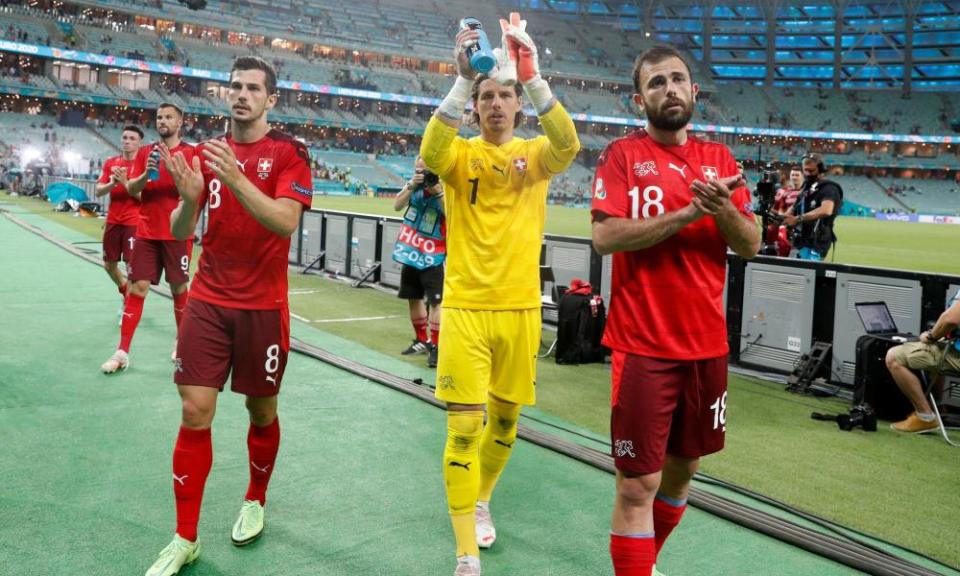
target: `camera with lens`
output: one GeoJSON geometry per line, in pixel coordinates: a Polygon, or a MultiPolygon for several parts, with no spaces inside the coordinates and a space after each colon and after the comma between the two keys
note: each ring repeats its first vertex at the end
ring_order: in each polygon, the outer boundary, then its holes
{"type": "Polygon", "coordinates": [[[428,192],[439,183],[439,176],[427,169],[422,170],[416,170],[417,174],[421,174],[424,176],[422,183],[418,184],[415,189],[422,189],[428,192]]]}
{"type": "Polygon", "coordinates": [[[845,431],[850,431],[860,426],[864,431],[873,432],[877,430],[877,416],[875,411],[868,403],[862,403],[853,407],[848,414],[840,414],[836,416],[836,421],[839,428],[845,431]]]}
{"type": "Polygon", "coordinates": [[[765,220],[764,225],[771,223],[780,224],[784,218],[774,210],[777,191],[780,184],[780,172],[773,167],[771,163],[766,163],[761,172],[761,177],[756,186],[755,193],[757,203],[753,213],[760,216],[765,220]]]}

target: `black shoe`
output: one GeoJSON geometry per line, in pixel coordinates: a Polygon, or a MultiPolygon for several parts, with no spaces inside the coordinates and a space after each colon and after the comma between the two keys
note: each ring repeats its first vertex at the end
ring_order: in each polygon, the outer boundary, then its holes
{"type": "Polygon", "coordinates": [[[411,344],[408,348],[401,352],[402,355],[410,355],[424,353],[428,351],[429,345],[425,342],[418,340],[419,339],[414,339],[411,344]]]}
{"type": "Polygon", "coordinates": [[[438,346],[430,344],[429,346],[428,361],[427,363],[429,368],[436,368],[438,363],[438,346]]]}

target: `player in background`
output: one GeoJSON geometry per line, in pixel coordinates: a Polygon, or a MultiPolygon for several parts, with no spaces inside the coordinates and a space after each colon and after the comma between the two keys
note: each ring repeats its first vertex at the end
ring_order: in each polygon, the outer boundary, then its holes
{"type": "MultiPolygon", "coordinates": [[[[777,191],[773,208],[775,212],[783,216],[790,212],[796,202],[804,184],[804,174],[798,165],[790,170],[788,180],[785,186],[777,191]]],[[[788,257],[792,246],[787,226],[773,224],[767,232],[766,244],[777,245],[778,256],[788,257]]]]}
{"type": "Polygon", "coordinates": [[[436,396],[447,404],[447,440],[442,463],[450,515],[456,540],[457,576],[480,575],[479,547],[490,548],[496,537],[488,503],[514,445],[521,406],[535,404],[536,357],[541,333],[539,266],[549,179],[569,168],[580,148],[574,123],[538,71],[537,50],[518,14],[511,14],[511,23],[503,22],[502,70],[515,65],[520,83],[501,84],[499,72],[493,76],[479,75],[471,69],[464,50],[479,38],[475,30],[464,30],[456,36],[457,81],[426,126],[420,153],[428,169],[440,176],[444,186],[448,252],[443,297],[443,329],[440,335],[436,396]],[[527,140],[516,137],[513,132],[522,120],[523,92],[534,107],[546,135],[527,140]],[[474,105],[472,117],[481,135],[468,139],[457,136],[468,98],[474,105]]]}
{"type": "MultiPolygon", "coordinates": [[[[136,228],[139,221],[139,201],[128,194],[126,186],[129,175],[133,169],[134,160],[144,135],[139,127],[129,124],[123,128],[121,135],[121,155],[109,158],[104,162],[102,172],[95,188],[95,196],[100,197],[109,194],[110,200],[102,244],[104,268],[117,287],[124,303],[128,287],[127,275],[118,267],[121,259],[130,266],[136,228]]],[[[122,323],[123,306],[120,308],[120,318],[122,323]]]]}
{"type": "Polygon", "coordinates": [[[170,214],[179,203],[179,194],[166,166],[160,164],[159,147],[164,146],[173,153],[180,152],[190,159],[194,152],[193,146],[181,140],[180,131],[183,121],[183,111],[174,104],[164,103],[159,105],[156,118],[156,129],[161,138],[159,142],[140,147],[135,158],[133,172],[126,185],[129,196],[140,200],[140,212],[132,254],[128,269],[129,287],[120,327],[120,340],[116,350],[100,367],[105,374],[128,369],[131,342],[142,315],[144,303],[151,284],[158,285],[162,271],[172,291],[175,323],[179,327],[188,296],[189,270],[192,246],[188,239],[178,240],[171,235],[169,227],[170,214]]]}
{"type": "Polygon", "coordinates": [[[181,327],[174,377],[182,402],[182,419],[173,454],[173,483],[176,511],[176,531],[172,541],[162,551],[146,576],[170,576],[198,558],[200,551],[197,528],[206,479],[212,464],[211,428],[219,394],[230,375],[232,391],[245,395],[250,421],[247,438],[250,476],[247,492],[230,536],[234,545],[243,546],[256,540],[263,533],[265,497],[281,441],[277,402],[289,350],[289,315],[287,295],[287,260],[291,236],[297,229],[302,211],[311,205],[312,183],[307,150],[302,143],[268,125],[267,114],[277,103],[276,74],[271,65],[257,57],[239,57],[233,62],[227,99],[231,115],[230,130],[224,137],[201,144],[195,157],[162,148],[164,164],[170,169],[182,200],[171,216],[170,228],[174,236],[184,240],[192,235],[204,205],[208,210],[208,224],[192,292],[181,327]]]}
{"type": "Polygon", "coordinates": [[[616,491],[609,550],[617,576],[649,576],[654,573],[657,554],[685,511],[689,485],[701,457],[723,449],[726,421],[728,344],[722,299],[728,246],[741,257],[752,258],[760,249],[760,232],[751,209],[750,196],[731,152],[721,144],[703,141],[687,132],[698,90],[686,62],[674,48],[662,46],[649,49],[637,59],[633,74],[635,103],[646,113],[647,126],[609,144],[598,161],[593,190],[593,246],[600,254],[613,254],[613,274],[609,313],[603,343],[613,351],[611,436],[616,469],[616,491]]]}

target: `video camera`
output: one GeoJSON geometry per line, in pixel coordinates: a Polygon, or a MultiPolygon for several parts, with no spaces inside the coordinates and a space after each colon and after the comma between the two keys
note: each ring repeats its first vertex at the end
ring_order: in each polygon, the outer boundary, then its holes
{"type": "Polygon", "coordinates": [[[780,184],[780,172],[774,168],[771,163],[766,163],[761,172],[761,177],[756,186],[755,195],[757,199],[757,203],[754,210],[755,214],[760,216],[764,221],[764,227],[771,223],[779,225],[783,221],[783,217],[773,209],[776,201],[776,194],[780,184]]]}

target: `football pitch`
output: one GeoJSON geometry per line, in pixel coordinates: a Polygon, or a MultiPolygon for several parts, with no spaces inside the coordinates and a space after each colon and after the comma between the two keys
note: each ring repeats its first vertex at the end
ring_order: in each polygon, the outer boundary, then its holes
{"type": "MultiPolygon", "coordinates": [[[[845,217],[837,220],[835,230],[839,240],[827,258],[836,263],[960,275],[960,258],[956,258],[956,247],[960,239],[960,227],[949,225],[925,224],[897,222],[883,222],[873,219],[845,217]]],[[[313,207],[318,209],[365,213],[386,216],[400,216],[393,209],[393,200],[389,198],[350,196],[314,196],[313,207]]],[[[590,237],[590,214],[588,209],[548,205],[545,232],[549,234],[590,237]]]]}
{"type": "MultiPolygon", "coordinates": [[[[169,461],[179,408],[169,384],[173,318],[167,301],[152,294],[134,346],[133,369],[107,379],[95,370],[116,341],[116,295],[102,271],[6,224],[0,231],[0,245],[11,258],[12,270],[0,283],[8,314],[0,342],[0,379],[10,394],[0,407],[7,423],[0,428],[17,450],[0,459],[5,470],[25,465],[22,483],[14,477],[0,495],[12,518],[34,519],[7,523],[0,534],[18,550],[15,562],[0,552],[0,565],[15,566],[19,574],[137,573],[166,542],[172,525],[169,461]],[[85,525],[124,550],[105,570],[98,552],[73,541],[69,528],[85,525]],[[70,344],[52,363],[37,360],[37,341],[70,344]],[[76,456],[90,441],[110,454],[76,456]],[[62,557],[42,552],[66,547],[79,553],[62,557]],[[35,282],[53,268],[58,282],[35,282]],[[45,478],[42,495],[31,479],[45,478]],[[33,494],[25,504],[15,494],[33,494]]],[[[283,410],[286,436],[272,497],[275,520],[255,554],[231,552],[226,535],[244,480],[243,403],[225,394],[215,433],[216,453],[201,529],[208,539],[202,561],[183,575],[257,573],[286,574],[443,574],[449,537],[439,474],[443,413],[321,363],[301,358],[291,362],[283,410]],[[385,547],[406,551],[386,560],[366,551],[385,547]],[[364,466],[385,451],[401,462],[364,466]]],[[[732,376],[727,449],[703,461],[704,472],[864,532],[904,545],[958,567],[960,552],[948,530],[960,505],[955,479],[960,472],[955,451],[936,437],[896,435],[883,426],[876,434],[839,432],[833,424],[810,421],[810,411],[837,413],[848,408],[835,400],[793,396],[772,383],[732,376]]],[[[505,545],[484,560],[489,574],[610,574],[603,542],[612,494],[612,479],[526,444],[511,463],[498,494],[505,517],[505,545]]],[[[406,378],[433,381],[423,356],[405,357],[398,354],[411,337],[405,304],[391,295],[320,276],[290,274],[291,309],[301,320],[294,323],[292,335],[406,378]]],[[[661,566],[667,574],[820,575],[854,573],[695,510],[679,529],[661,566]]],[[[603,440],[609,428],[609,370],[602,365],[558,366],[550,358],[538,364],[538,406],[526,414],[603,440]]],[[[102,222],[55,213],[40,201],[0,198],[0,206],[78,246],[97,251],[102,222]]],[[[393,215],[389,200],[348,198],[356,208],[326,206],[321,196],[314,207],[393,215]]],[[[586,209],[551,208],[548,219],[573,223],[589,218],[586,209]]],[[[871,222],[884,238],[888,223],[871,222]]],[[[576,224],[589,233],[589,221],[576,224]]]]}

